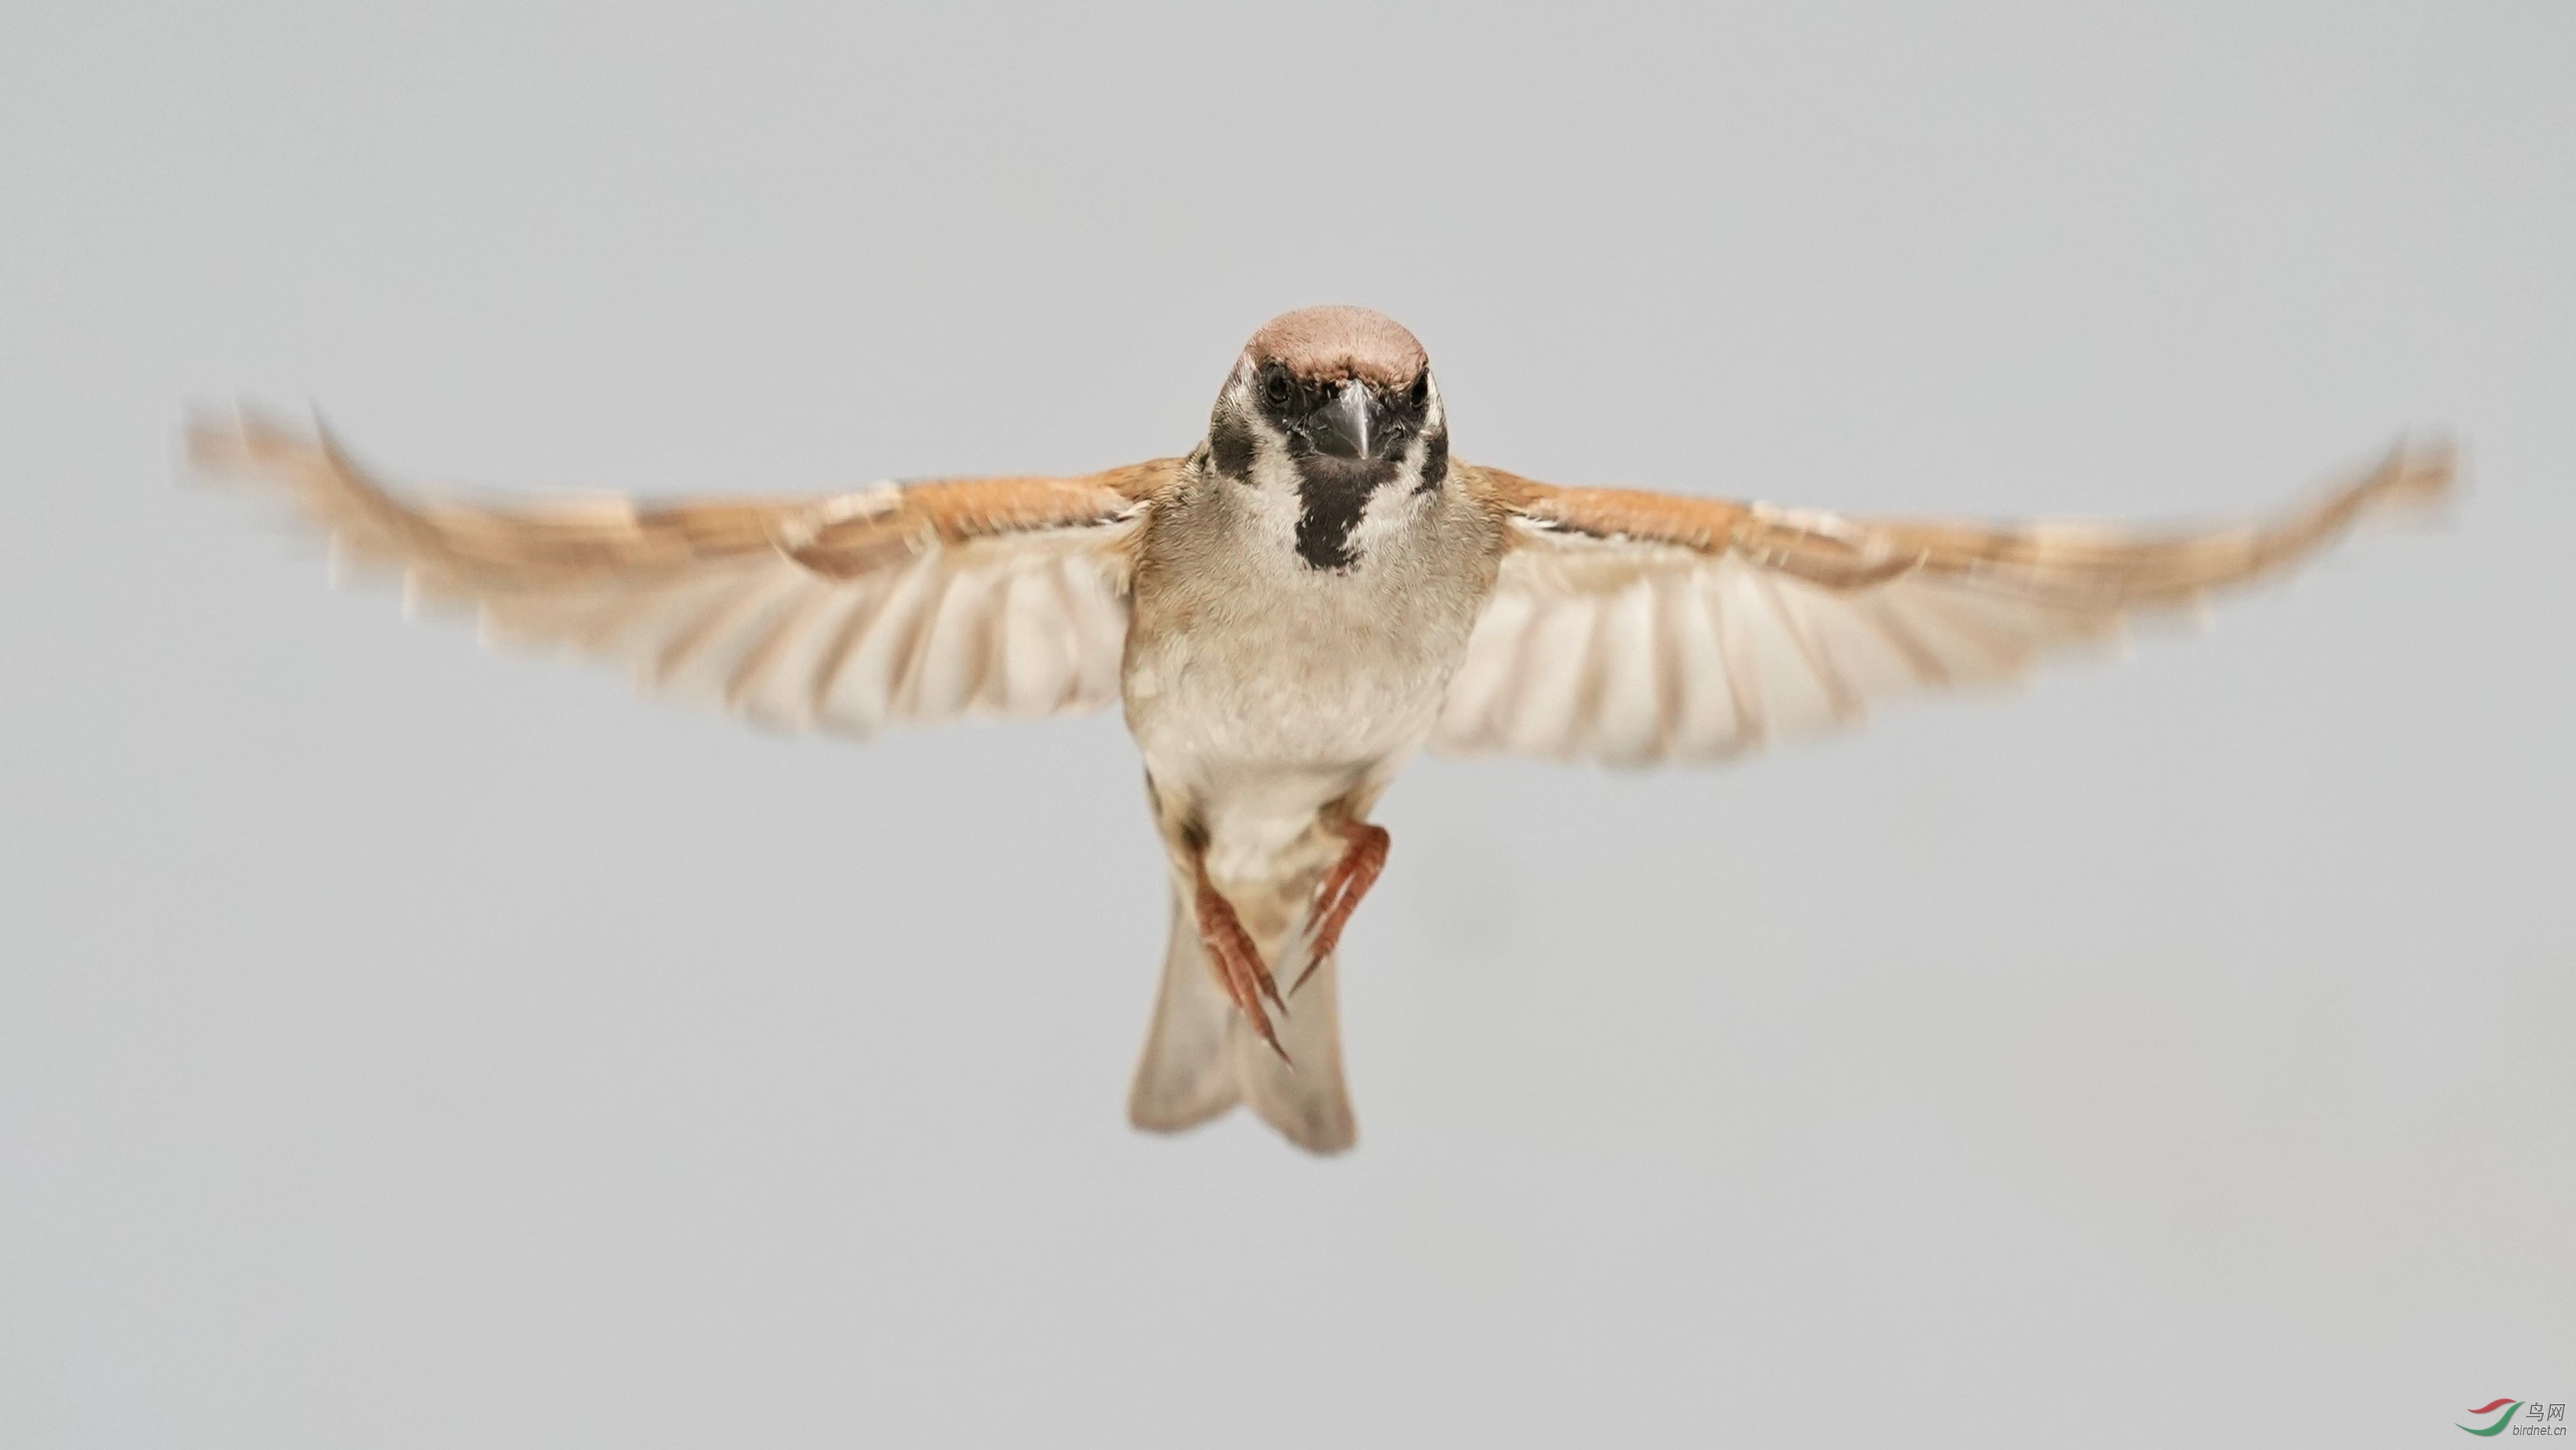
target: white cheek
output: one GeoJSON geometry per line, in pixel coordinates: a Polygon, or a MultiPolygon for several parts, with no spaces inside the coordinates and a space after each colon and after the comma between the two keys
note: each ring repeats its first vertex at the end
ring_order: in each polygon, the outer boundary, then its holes
{"type": "Polygon", "coordinates": [[[1422,511],[1434,501],[1429,496],[1416,493],[1414,476],[1408,472],[1378,489],[1369,500],[1350,540],[1363,559],[1408,545],[1415,536],[1422,511]]]}
{"type": "Polygon", "coordinates": [[[1224,508],[1239,549],[1248,558],[1269,562],[1293,557],[1297,529],[1304,513],[1295,471],[1275,442],[1265,437],[1258,441],[1248,480],[1217,475],[1212,481],[1224,490],[1224,508]]]}
{"type": "Polygon", "coordinates": [[[1283,537],[1292,536],[1304,510],[1297,472],[1282,450],[1265,441],[1258,452],[1252,470],[1252,485],[1246,492],[1245,504],[1249,512],[1265,531],[1278,530],[1283,537]]]}

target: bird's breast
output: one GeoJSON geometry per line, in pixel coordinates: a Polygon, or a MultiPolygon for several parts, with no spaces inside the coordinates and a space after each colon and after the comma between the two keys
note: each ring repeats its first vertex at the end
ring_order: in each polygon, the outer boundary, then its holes
{"type": "Polygon", "coordinates": [[[1193,763],[1259,765],[1332,771],[1408,755],[1426,738],[1473,626],[1480,590],[1373,570],[1365,560],[1351,570],[1328,574],[1304,568],[1197,568],[1174,577],[1140,569],[1122,680],[1128,722],[1158,779],[1193,763]]]}
{"type": "Polygon", "coordinates": [[[1123,682],[1129,723],[1150,760],[1173,754],[1331,767],[1409,751],[1426,735],[1464,649],[1465,630],[1412,611],[1373,615],[1289,598],[1192,611],[1187,628],[1131,631],[1123,682]]]}

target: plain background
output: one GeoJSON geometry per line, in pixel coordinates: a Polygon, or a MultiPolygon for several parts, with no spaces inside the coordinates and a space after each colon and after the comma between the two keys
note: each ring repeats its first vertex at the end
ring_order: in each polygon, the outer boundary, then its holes
{"type": "Polygon", "coordinates": [[[0,893],[0,1442],[13,1447],[1519,1443],[2452,1444],[2462,1411],[2499,1396],[2576,1401],[2576,945],[2569,911],[2576,423],[2576,12],[2563,5],[1733,7],[1673,17],[1280,7],[1107,14],[714,6],[9,4],[0,17],[0,893]],[[1647,774],[1425,761],[1386,803],[1394,863],[1348,939],[1345,1000],[1362,1147],[1317,1163],[1240,1116],[1177,1141],[1132,1135],[1120,1110],[1164,935],[1160,858],[1115,718],[900,734],[869,748],[770,738],[573,667],[487,657],[460,628],[405,627],[385,595],[327,593],[313,551],[244,500],[173,482],[186,405],[317,402],[358,451],[401,478],[685,492],[838,490],[886,476],[1092,468],[1190,447],[1240,339],[1274,311],[1330,299],[1388,310],[1432,348],[1464,455],[1535,475],[1908,512],[2190,515],[2271,505],[2425,426],[2461,431],[2474,487],[2450,523],[2362,536],[2295,582],[2015,695],[1913,707],[1852,736],[1719,770],[1647,774]]]}

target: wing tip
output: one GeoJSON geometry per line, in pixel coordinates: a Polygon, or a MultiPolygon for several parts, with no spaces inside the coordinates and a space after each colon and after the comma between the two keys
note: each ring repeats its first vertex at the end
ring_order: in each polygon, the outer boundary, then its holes
{"type": "MultiPolygon", "coordinates": [[[[238,477],[273,474],[276,469],[317,448],[274,414],[245,399],[225,408],[193,406],[184,413],[182,427],[183,450],[190,469],[201,475],[238,477]]],[[[319,451],[337,461],[338,453],[316,413],[314,426],[321,440],[319,451]]]]}
{"type": "Polygon", "coordinates": [[[2376,511],[2430,509],[2451,503],[2463,492],[2461,450],[2457,436],[2446,429],[2418,435],[2400,436],[2377,466],[2350,490],[2376,511]]]}

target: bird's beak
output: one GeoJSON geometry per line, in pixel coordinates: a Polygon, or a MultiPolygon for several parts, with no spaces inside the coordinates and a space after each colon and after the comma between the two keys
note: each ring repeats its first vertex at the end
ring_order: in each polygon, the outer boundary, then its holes
{"type": "Polygon", "coordinates": [[[1308,415],[1306,432],[1317,452],[1341,458],[1372,459],[1382,457],[1393,434],[1381,425],[1377,413],[1377,403],[1367,386],[1357,379],[1347,380],[1332,401],[1308,415]]]}

